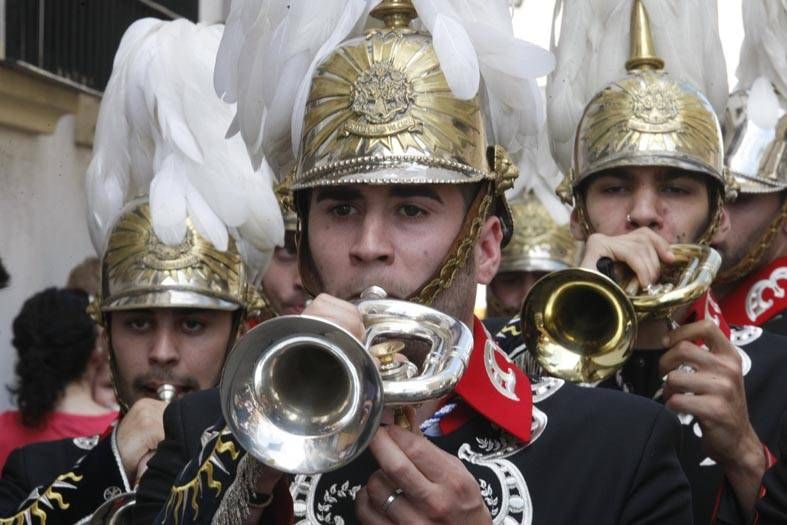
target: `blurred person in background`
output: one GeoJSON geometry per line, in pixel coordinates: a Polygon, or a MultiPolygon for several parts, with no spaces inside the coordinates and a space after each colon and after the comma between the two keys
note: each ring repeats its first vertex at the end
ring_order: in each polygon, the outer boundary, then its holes
{"type": "MultiPolygon", "coordinates": [[[[96,341],[97,349],[100,353],[100,363],[92,382],[92,395],[95,402],[112,410],[119,410],[112,379],[111,370],[109,364],[108,351],[105,345],[105,341],[101,334],[104,328],[96,324],[98,331],[96,341]]],[[[96,256],[88,257],[72,269],[67,280],[66,288],[81,290],[85,292],[91,300],[99,294],[100,262],[96,256]]]]}
{"type": "Polygon", "coordinates": [[[573,239],[568,227],[570,209],[557,198],[554,191],[562,179],[562,174],[551,155],[546,128],[541,133],[525,144],[519,165],[520,177],[507,193],[512,214],[514,227],[511,242],[501,251],[501,262],[498,272],[486,289],[486,318],[483,323],[493,333],[501,329],[508,319],[519,314],[523,303],[533,285],[544,276],[554,271],[576,266],[581,244],[573,239]]]}
{"type": "Polygon", "coordinates": [[[13,323],[13,344],[18,354],[15,383],[8,388],[19,409],[0,414],[0,425],[4,431],[0,439],[0,465],[4,464],[10,451],[28,443],[100,433],[116,418],[117,413],[95,402],[92,396],[93,379],[102,361],[101,351],[97,349],[95,324],[86,312],[89,297],[81,291],[49,288],[27,299],[13,323]]]}

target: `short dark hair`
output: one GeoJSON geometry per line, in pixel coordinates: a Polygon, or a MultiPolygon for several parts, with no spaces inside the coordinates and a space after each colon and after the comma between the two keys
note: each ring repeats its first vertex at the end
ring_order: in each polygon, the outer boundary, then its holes
{"type": "Polygon", "coordinates": [[[89,297],[83,291],[49,288],[34,295],[27,300],[13,322],[13,345],[17,352],[16,383],[8,388],[20,411],[23,424],[29,427],[40,426],[53,409],[69,383],[81,377],[95,348],[96,328],[86,311],[89,297]]]}

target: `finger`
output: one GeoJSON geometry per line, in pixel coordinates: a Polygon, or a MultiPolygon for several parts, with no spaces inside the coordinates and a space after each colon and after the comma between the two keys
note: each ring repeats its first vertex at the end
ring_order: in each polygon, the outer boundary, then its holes
{"type": "Polygon", "coordinates": [[[654,282],[657,278],[658,274],[658,263],[656,260],[655,253],[649,245],[641,243],[635,242],[626,242],[615,246],[614,258],[625,263],[636,276],[641,288],[643,288],[654,282]]]}
{"type": "Polygon", "coordinates": [[[389,436],[394,443],[411,461],[428,481],[438,484],[444,479],[451,474],[451,466],[455,463],[460,463],[455,456],[447,453],[434,445],[424,438],[401,428],[395,427],[389,429],[389,436]]]}
{"type": "Polygon", "coordinates": [[[644,251],[645,259],[649,275],[650,283],[657,283],[659,278],[661,269],[661,263],[656,249],[651,245],[647,245],[644,251]]]}
{"type": "Polygon", "coordinates": [[[717,421],[721,415],[725,414],[725,407],[727,403],[717,396],[703,395],[695,395],[687,393],[681,394],[676,393],[665,401],[665,406],[677,413],[689,414],[702,421],[717,421]]]}
{"type": "Polygon", "coordinates": [[[717,325],[712,321],[707,319],[683,325],[672,331],[667,333],[663,341],[666,347],[672,347],[680,341],[687,341],[702,340],[712,353],[719,354],[737,355],[737,351],[717,325]]]}
{"type": "Polygon", "coordinates": [[[688,373],[677,371],[673,371],[666,376],[665,387],[665,400],[669,394],[682,393],[692,393],[696,395],[715,395],[728,398],[732,395],[734,386],[730,380],[715,374],[706,372],[688,373]]]}
{"type": "Polygon", "coordinates": [[[355,305],[327,294],[319,294],[311,304],[304,309],[303,314],[321,318],[335,323],[348,331],[358,339],[362,339],[365,331],[361,314],[355,305]]]}
{"type": "Polygon", "coordinates": [[[715,369],[718,365],[718,357],[713,355],[706,350],[688,341],[681,341],[664,353],[659,360],[659,369],[661,374],[667,374],[677,369],[682,365],[686,364],[698,370],[715,369]]]}
{"type": "Polygon", "coordinates": [[[375,508],[371,501],[366,487],[364,487],[356,494],[355,512],[359,522],[366,525],[393,525],[394,523],[382,512],[381,508],[375,508]]]}
{"type": "MultiPolygon", "coordinates": [[[[392,435],[406,434],[412,440],[426,440],[407,431],[393,426],[379,428],[370,443],[369,448],[377,461],[380,468],[384,471],[395,486],[405,490],[407,494],[418,499],[424,498],[432,489],[432,483],[419,469],[401,447],[398,442],[392,439],[392,435]]],[[[412,443],[408,443],[412,449],[412,443]]]]}
{"type": "Polygon", "coordinates": [[[661,262],[669,264],[676,262],[676,255],[672,252],[670,243],[656,232],[646,227],[645,232],[649,237],[653,247],[656,251],[661,265],[661,262]]]}
{"type": "Polygon", "coordinates": [[[152,458],[155,453],[155,450],[151,450],[144,454],[141,458],[137,465],[136,472],[136,479],[134,483],[135,485],[138,484],[147,469],[148,462],[152,458]]]}

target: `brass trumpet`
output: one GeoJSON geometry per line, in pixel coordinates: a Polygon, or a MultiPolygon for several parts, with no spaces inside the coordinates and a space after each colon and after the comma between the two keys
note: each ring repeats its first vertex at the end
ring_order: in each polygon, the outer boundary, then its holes
{"type": "Polygon", "coordinates": [[[709,288],[721,264],[721,258],[717,251],[707,246],[684,244],[671,245],[677,263],[662,268],[662,282],[642,291],[638,290],[635,277],[624,289],[611,279],[595,271],[579,268],[556,271],[539,280],[530,291],[522,306],[520,319],[525,345],[542,368],[550,375],[577,383],[597,383],[614,374],[629,358],[636,340],[637,324],[645,318],[668,318],[675,308],[693,302],[709,288]]]}
{"type": "Polygon", "coordinates": [[[222,373],[220,388],[221,406],[228,427],[246,451],[262,463],[283,472],[309,474],[324,472],[338,468],[350,462],[365,449],[379,425],[384,405],[398,406],[419,403],[445,395],[451,391],[464,373],[472,350],[472,333],[462,322],[429,307],[404,301],[385,298],[380,288],[364,293],[358,304],[366,330],[363,343],[335,323],[308,316],[283,316],[263,322],[241,338],[230,353],[222,373]],[[391,356],[406,341],[418,341],[427,345],[428,351],[420,366],[395,361],[391,356]],[[382,366],[378,367],[373,354],[378,358],[382,366]]]}

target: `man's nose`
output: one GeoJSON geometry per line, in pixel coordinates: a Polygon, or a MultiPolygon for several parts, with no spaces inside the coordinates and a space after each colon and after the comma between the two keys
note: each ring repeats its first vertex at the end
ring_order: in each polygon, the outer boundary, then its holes
{"type": "Polygon", "coordinates": [[[166,365],[173,365],[179,361],[179,352],[177,346],[177,339],[171,327],[160,327],[156,332],[156,336],[148,355],[148,359],[151,364],[166,365]]]}
{"type": "Polygon", "coordinates": [[[350,252],[351,259],[355,262],[363,263],[380,262],[390,264],[393,260],[394,253],[389,238],[386,225],[383,217],[376,214],[368,214],[363,219],[360,226],[360,230],[357,234],[355,241],[352,246],[350,252]]]}
{"type": "Polygon", "coordinates": [[[628,229],[633,230],[642,227],[647,227],[657,231],[662,228],[662,217],[658,192],[654,189],[646,188],[635,191],[632,203],[627,219],[627,225],[628,229]]]}

